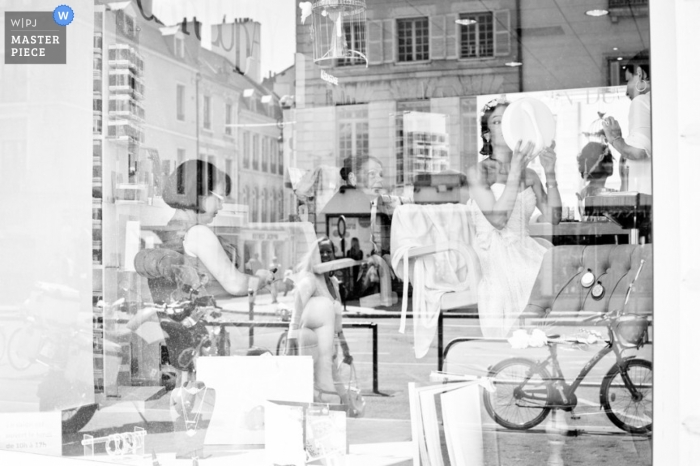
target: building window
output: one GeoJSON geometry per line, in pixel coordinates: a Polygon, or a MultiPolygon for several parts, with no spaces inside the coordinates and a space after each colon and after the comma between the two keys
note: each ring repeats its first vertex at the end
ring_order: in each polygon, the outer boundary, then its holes
{"type": "Polygon", "coordinates": [[[281,220],[284,218],[284,199],[282,190],[279,190],[278,193],[277,201],[278,205],[278,219],[281,220]]]}
{"type": "Polygon", "coordinates": [[[460,20],[471,20],[476,23],[460,26],[460,58],[471,58],[490,57],[494,56],[494,18],[492,13],[488,12],[487,13],[465,14],[460,15],[460,20]]]}
{"type": "Polygon", "coordinates": [[[101,134],[102,132],[102,115],[100,114],[94,114],[93,117],[93,134],[101,134]]]}
{"type": "Polygon", "coordinates": [[[250,149],[251,151],[250,144],[250,133],[244,131],[243,136],[243,168],[247,169],[250,168],[250,149]]]}
{"type": "Polygon", "coordinates": [[[277,172],[278,144],[274,139],[270,139],[270,172],[274,174],[277,172]]]}
{"type": "Polygon", "coordinates": [[[186,154],[185,149],[178,148],[177,151],[177,160],[178,166],[184,162],[186,158],[186,154]]]}
{"type": "Polygon", "coordinates": [[[184,38],[177,35],[175,35],[174,38],[174,55],[180,58],[184,58],[185,54],[185,47],[184,38]]]}
{"type": "Polygon", "coordinates": [[[429,59],[429,21],[427,17],[421,18],[401,19],[397,21],[398,31],[398,60],[401,62],[424,61],[429,59]]]}
{"type": "Polygon", "coordinates": [[[275,145],[278,159],[278,174],[283,176],[284,172],[284,162],[283,164],[284,156],[284,152],[279,148],[279,144],[277,142],[275,145]]]}
{"type": "MultiPolygon", "coordinates": [[[[364,22],[352,22],[343,24],[346,42],[349,49],[354,50],[366,55],[366,31],[364,22]]],[[[340,66],[345,66],[361,64],[365,64],[365,59],[353,54],[351,57],[343,59],[339,59],[337,65],[340,66]]]]}
{"type": "Polygon", "coordinates": [[[268,197],[268,190],[265,188],[263,188],[262,199],[262,203],[261,222],[267,222],[268,220],[268,215],[270,214],[268,206],[269,206],[268,197]]]}
{"type": "Polygon", "coordinates": [[[252,168],[255,170],[259,170],[260,164],[259,155],[259,136],[256,134],[254,134],[252,140],[252,168]]]}
{"type": "Polygon", "coordinates": [[[365,106],[339,107],[338,122],[338,130],[339,166],[342,166],[343,160],[349,157],[361,157],[369,154],[369,135],[368,112],[365,106]]]}
{"type": "Polygon", "coordinates": [[[184,105],[185,107],[185,85],[178,84],[176,88],[176,99],[177,119],[181,121],[185,121],[184,105]]]}
{"type": "Polygon", "coordinates": [[[262,141],[262,171],[266,172],[268,169],[269,150],[268,149],[268,138],[263,137],[261,143],[262,141]]]}
{"type": "Polygon", "coordinates": [[[224,133],[229,136],[232,135],[232,127],[230,126],[232,123],[232,106],[230,103],[226,103],[225,108],[225,124],[224,133]]]}
{"type": "Polygon", "coordinates": [[[211,130],[212,126],[211,103],[211,96],[204,96],[203,101],[203,129],[211,130]]]}
{"type": "Polygon", "coordinates": [[[116,23],[118,32],[130,39],[137,39],[136,29],[135,24],[135,20],[131,15],[127,14],[122,10],[118,10],[116,16],[116,23]]]}
{"type": "Polygon", "coordinates": [[[396,185],[401,186],[407,183],[410,184],[412,180],[406,180],[405,165],[404,134],[404,115],[409,112],[413,111],[418,112],[430,112],[430,100],[412,101],[398,102],[395,121],[396,135],[395,153],[396,159],[396,185]]]}
{"type": "Polygon", "coordinates": [[[252,215],[251,222],[259,222],[259,208],[260,200],[258,188],[257,187],[252,190],[252,199],[250,199],[250,204],[252,207],[252,215]]]}

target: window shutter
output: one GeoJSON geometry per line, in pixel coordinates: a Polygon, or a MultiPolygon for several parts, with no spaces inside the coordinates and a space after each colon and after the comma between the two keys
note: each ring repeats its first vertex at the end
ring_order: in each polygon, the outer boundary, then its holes
{"type": "Polygon", "coordinates": [[[510,42],[511,38],[510,23],[510,10],[499,10],[494,12],[494,54],[497,56],[504,56],[510,54],[510,42]]]}
{"type": "Polygon", "coordinates": [[[383,20],[383,63],[393,63],[395,60],[395,47],[394,43],[395,33],[395,19],[383,20]]]}
{"type": "Polygon", "coordinates": [[[368,30],[368,46],[367,51],[369,65],[381,64],[383,60],[383,47],[382,20],[367,20],[368,30]]]}
{"type": "Polygon", "coordinates": [[[430,55],[431,59],[441,60],[445,58],[445,43],[446,39],[445,34],[446,31],[445,26],[445,16],[435,16],[429,18],[430,48],[430,55]]]}
{"type": "Polygon", "coordinates": [[[458,16],[454,14],[449,14],[445,16],[445,27],[444,31],[445,35],[445,43],[446,59],[454,59],[458,58],[458,38],[457,31],[458,25],[454,22],[457,20],[458,16]]]}

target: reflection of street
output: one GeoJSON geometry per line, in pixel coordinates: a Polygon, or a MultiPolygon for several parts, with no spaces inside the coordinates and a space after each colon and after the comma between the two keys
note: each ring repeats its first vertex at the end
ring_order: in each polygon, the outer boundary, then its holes
{"type": "MultiPolygon", "coordinates": [[[[435,340],[427,357],[418,360],[414,357],[412,327],[408,325],[406,334],[398,334],[398,319],[352,318],[357,302],[350,302],[345,321],[375,321],[378,325],[379,391],[393,393],[392,397],[367,397],[366,418],[398,423],[403,427],[394,426],[397,441],[410,439],[410,419],[407,389],[407,382],[427,383],[431,372],[437,369],[437,346],[435,340]]],[[[565,417],[571,436],[565,438],[562,453],[565,464],[588,461],[592,458],[614,464],[651,464],[650,440],[646,437],[630,435],[612,425],[600,407],[599,396],[600,384],[604,375],[614,362],[614,355],[607,356],[591,371],[577,391],[578,406],[574,413],[580,419],[572,419],[568,412],[565,417]]],[[[485,456],[496,462],[490,464],[545,464],[551,451],[546,430],[552,414],[540,425],[528,431],[509,431],[499,426],[482,409],[482,422],[487,435],[486,448],[493,450],[485,456]]],[[[504,359],[515,356],[538,360],[546,357],[546,349],[513,350],[508,343],[475,341],[456,345],[451,351],[444,370],[459,374],[485,375],[490,366],[504,359]]],[[[345,329],[364,393],[372,393],[372,342],[370,333],[363,329],[345,329]]],[[[571,382],[600,347],[593,346],[585,350],[560,349],[559,360],[567,382],[571,382]]],[[[480,336],[477,322],[463,319],[445,319],[445,344],[455,337],[480,336]]],[[[279,329],[256,328],[255,333],[255,345],[273,349],[280,333],[279,329]]],[[[274,312],[278,308],[270,303],[270,296],[259,296],[255,307],[257,320],[275,320],[274,312]]],[[[237,298],[223,307],[236,311],[227,318],[247,320],[247,301],[237,298]]],[[[231,332],[232,347],[235,351],[244,352],[248,336],[247,329],[241,328],[231,332]]],[[[629,350],[624,355],[630,356],[636,353],[642,358],[651,359],[651,347],[647,346],[639,351],[629,350]]],[[[551,328],[547,332],[563,334],[575,332],[577,328],[551,328]]],[[[291,296],[282,299],[282,306],[291,305],[291,296]]]]}
{"type": "MultiPolygon", "coordinates": [[[[405,335],[398,333],[398,319],[376,319],[352,317],[357,308],[349,302],[346,321],[372,321],[378,324],[379,391],[394,394],[390,397],[372,396],[372,333],[364,329],[346,328],[345,333],[357,368],[360,385],[366,396],[367,405],[364,419],[348,419],[348,439],[352,450],[399,451],[404,448],[409,456],[411,435],[407,382],[427,383],[431,372],[437,369],[437,348],[434,342],[426,358],[418,360],[413,355],[412,325],[405,335]]],[[[600,408],[598,397],[600,381],[612,363],[612,356],[607,356],[584,381],[587,385],[577,391],[579,403],[575,412],[579,419],[571,419],[567,412],[565,418],[571,436],[561,437],[561,456],[565,464],[606,463],[625,466],[651,464],[650,440],[643,436],[631,436],[612,425],[600,408]]],[[[123,389],[124,399],[115,400],[98,412],[82,432],[102,433],[122,430],[133,425],[144,425],[149,431],[145,448],[159,452],[172,451],[174,447],[168,408],[168,395],[161,392],[155,399],[144,401],[129,401],[128,390],[123,389]]],[[[550,426],[551,414],[542,424],[528,431],[510,431],[496,425],[482,408],[481,416],[484,433],[486,465],[504,465],[509,464],[546,465],[552,450],[550,426]]],[[[450,372],[461,374],[485,375],[489,366],[509,357],[518,356],[536,359],[543,357],[545,353],[543,349],[514,350],[506,343],[475,341],[456,345],[449,355],[445,369],[450,372]]],[[[292,296],[279,297],[280,305],[273,305],[269,294],[256,297],[255,321],[279,321],[275,313],[279,307],[292,306],[292,296]]],[[[568,351],[560,350],[560,363],[569,382],[596,351],[568,351]]],[[[479,334],[475,321],[446,319],[445,324],[445,343],[453,338],[479,334]]],[[[225,320],[248,320],[248,298],[235,298],[223,303],[225,320]]],[[[274,350],[282,329],[258,327],[255,331],[255,346],[274,350]]],[[[232,354],[243,355],[248,347],[248,328],[229,327],[232,354]]],[[[73,454],[79,454],[79,441],[71,437],[66,448],[73,454]]],[[[639,352],[642,357],[650,357],[651,350],[648,346],[639,352]]],[[[397,457],[395,462],[386,464],[412,464],[397,457]]]]}

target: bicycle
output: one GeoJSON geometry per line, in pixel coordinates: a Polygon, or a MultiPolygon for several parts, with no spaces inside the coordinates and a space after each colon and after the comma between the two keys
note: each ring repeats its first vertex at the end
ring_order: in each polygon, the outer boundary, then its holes
{"type": "MultiPolygon", "coordinates": [[[[586,321],[597,320],[605,323],[608,330],[608,340],[605,346],[589,360],[572,383],[567,385],[557,358],[557,346],[565,342],[556,335],[548,336],[546,344],[550,355],[544,360],[539,362],[526,358],[509,358],[498,363],[489,370],[488,376],[495,388],[495,392],[483,391],[484,406],[490,417],[501,426],[514,430],[527,430],[541,423],[553,408],[573,412],[577,405],[576,390],[590,371],[605,356],[614,351],[616,361],[604,376],[599,393],[600,403],[610,421],[622,430],[634,434],[646,434],[652,432],[651,399],[652,362],[633,356],[623,358],[623,351],[634,347],[639,348],[647,342],[648,321],[646,316],[627,314],[620,310],[586,319],[586,321]],[[552,375],[547,367],[551,363],[552,375]]],[[[625,305],[628,299],[635,278],[628,288],[625,305]]]]}

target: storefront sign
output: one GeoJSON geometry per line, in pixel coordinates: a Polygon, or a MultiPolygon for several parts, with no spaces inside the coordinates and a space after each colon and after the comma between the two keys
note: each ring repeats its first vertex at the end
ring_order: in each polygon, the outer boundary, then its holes
{"type": "Polygon", "coordinates": [[[329,83],[336,85],[338,85],[338,78],[332,75],[331,75],[323,70],[321,70],[321,79],[329,83]]]}
{"type": "Polygon", "coordinates": [[[246,231],[241,234],[242,239],[246,240],[259,241],[285,241],[288,239],[288,235],[282,232],[256,231],[246,231]]]}
{"type": "Polygon", "coordinates": [[[49,412],[0,413],[0,450],[17,451],[58,456],[62,455],[61,411],[49,412]]]}

